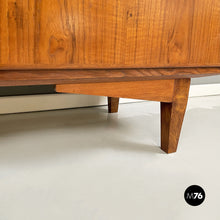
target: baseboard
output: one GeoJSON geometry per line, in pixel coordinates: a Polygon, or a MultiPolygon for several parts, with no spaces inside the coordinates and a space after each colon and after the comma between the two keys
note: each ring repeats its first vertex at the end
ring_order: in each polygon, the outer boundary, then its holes
{"type": "MultiPolygon", "coordinates": [[[[107,99],[106,97],[96,96],[82,95],[74,94],[46,94],[44,95],[33,95],[17,96],[1,97],[0,100],[1,106],[0,110],[0,114],[20,113],[25,112],[44,111],[51,110],[64,109],[95,106],[107,105],[107,99]]],[[[122,99],[121,98],[120,103],[126,103],[140,101],[142,100],[126,99],[122,99]]]]}
{"type": "Polygon", "coordinates": [[[191,85],[189,95],[189,97],[194,97],[209,96],[220,95],[220,84],[204,84],[200,85],[191,85]]]}
{"type": "MultiPolygon", "coordinates": [[[[47,110],[66,109],[71,108],[86,107],[93,106],[106,105],[107,101],[106,97],[89,96],[85,95],[69,94],[48,94],[44,95],[37,95],[15,96],[1,97],[0,100],[1,106],[0,110],[0,114],[20,113],[23,112],[44,111],[47,110]]],[[[202,85],[192,85],[190,89],[190,97],[208,96],[215,95],[220,95],[220,84],[206,84],[202,85]]],[[[121,99],[119,103],[124,103],[139,102],[143,100],[125,99],[121,99]]]]}

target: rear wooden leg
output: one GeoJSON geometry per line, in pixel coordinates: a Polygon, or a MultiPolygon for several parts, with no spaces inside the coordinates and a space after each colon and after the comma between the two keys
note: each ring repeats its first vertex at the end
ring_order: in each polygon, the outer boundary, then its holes
{"type": "Polygon", "coordinates": [[[110,113],[114,113],[118,112],[119,100],[119,98],[109,97],[108,98],[108,112],[110,113]]]}
{"type": "Polygon", "coordinates": [[[171,153],[176,152],[180,135],[183,121],[187,104],[188,100],[188,96],[190,84],[190,79],[176,79],[174,83],[174,90],[173,99],[172,103],[167,103],[161,102],[161,149],[167,153],[171,153]]]}

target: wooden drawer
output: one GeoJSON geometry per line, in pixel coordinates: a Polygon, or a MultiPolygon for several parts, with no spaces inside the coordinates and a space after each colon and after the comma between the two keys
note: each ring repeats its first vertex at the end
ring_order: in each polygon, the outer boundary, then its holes
{"type": "Polygon", "coordinates": [[[27,69],[32,68],[48,69],[67,68],[71,69],[84,68],[112,68],[155,67],[220,66],[220,0],[214,0],[93,0],[42,0],[38,1],[32,0],[0,0],[0,69],[27,69]]]}

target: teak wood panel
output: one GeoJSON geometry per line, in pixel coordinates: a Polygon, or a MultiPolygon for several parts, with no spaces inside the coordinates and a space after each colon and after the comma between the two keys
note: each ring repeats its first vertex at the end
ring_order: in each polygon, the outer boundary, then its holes
{"type": "Polygon", "coordinates": [[[175,80],[153,80],[151,81],[147,81],[125,82],[99,83],[74,84],[56,85],[56,92],[65,93],[83,94],[88,95],[106,96],[110,97],[121,98],[128,98],[146,100],[158,101],[167,102],[173,102],[174,84],[175,80]]]}
{"type": "Polygon", "coordinates": [[[0,86],[11,86],[34,85],[38,85],[61,84],[80,83],[103,82],[112,82],[129,81],[152,80],[172,79],[197,77],[213,75],[220,74],[220,68],[168,68],[164,69],[157,68],[153,69],[111,69],[101,70],[103,69],[95,70],[37,70],[0,70],[0,86]]]}
{"type": "Polygon", "coordinates": [[[38,0],[0,0],[0,69],[27,69],[37,68],[41,69],[74,68],[134,68],[156,67],[215,66],[220,66],[220,0],[214,0],[101,0],[38,0]]]}

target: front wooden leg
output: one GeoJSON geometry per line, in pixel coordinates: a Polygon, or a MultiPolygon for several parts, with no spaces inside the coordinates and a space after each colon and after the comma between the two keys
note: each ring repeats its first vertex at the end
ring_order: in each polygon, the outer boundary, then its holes
{"type": "Polygon", "coordinates": [[[187,104],[188,100],[188,96],[190,84],[190,79],[177,79],[176,81],[175,79],[174,90],[173,99],[172,103],[167,103],[161,102],[161,149],[167,153],[171,153],[176,152],[180,135],[183,121],[187,104]]]}
{"type": "Polygon", "coordinates": [[[110,113],[114,113],[118,112],[119,100],[119,98],[109,97],[108,98],[108,112],[110,113]]]}

